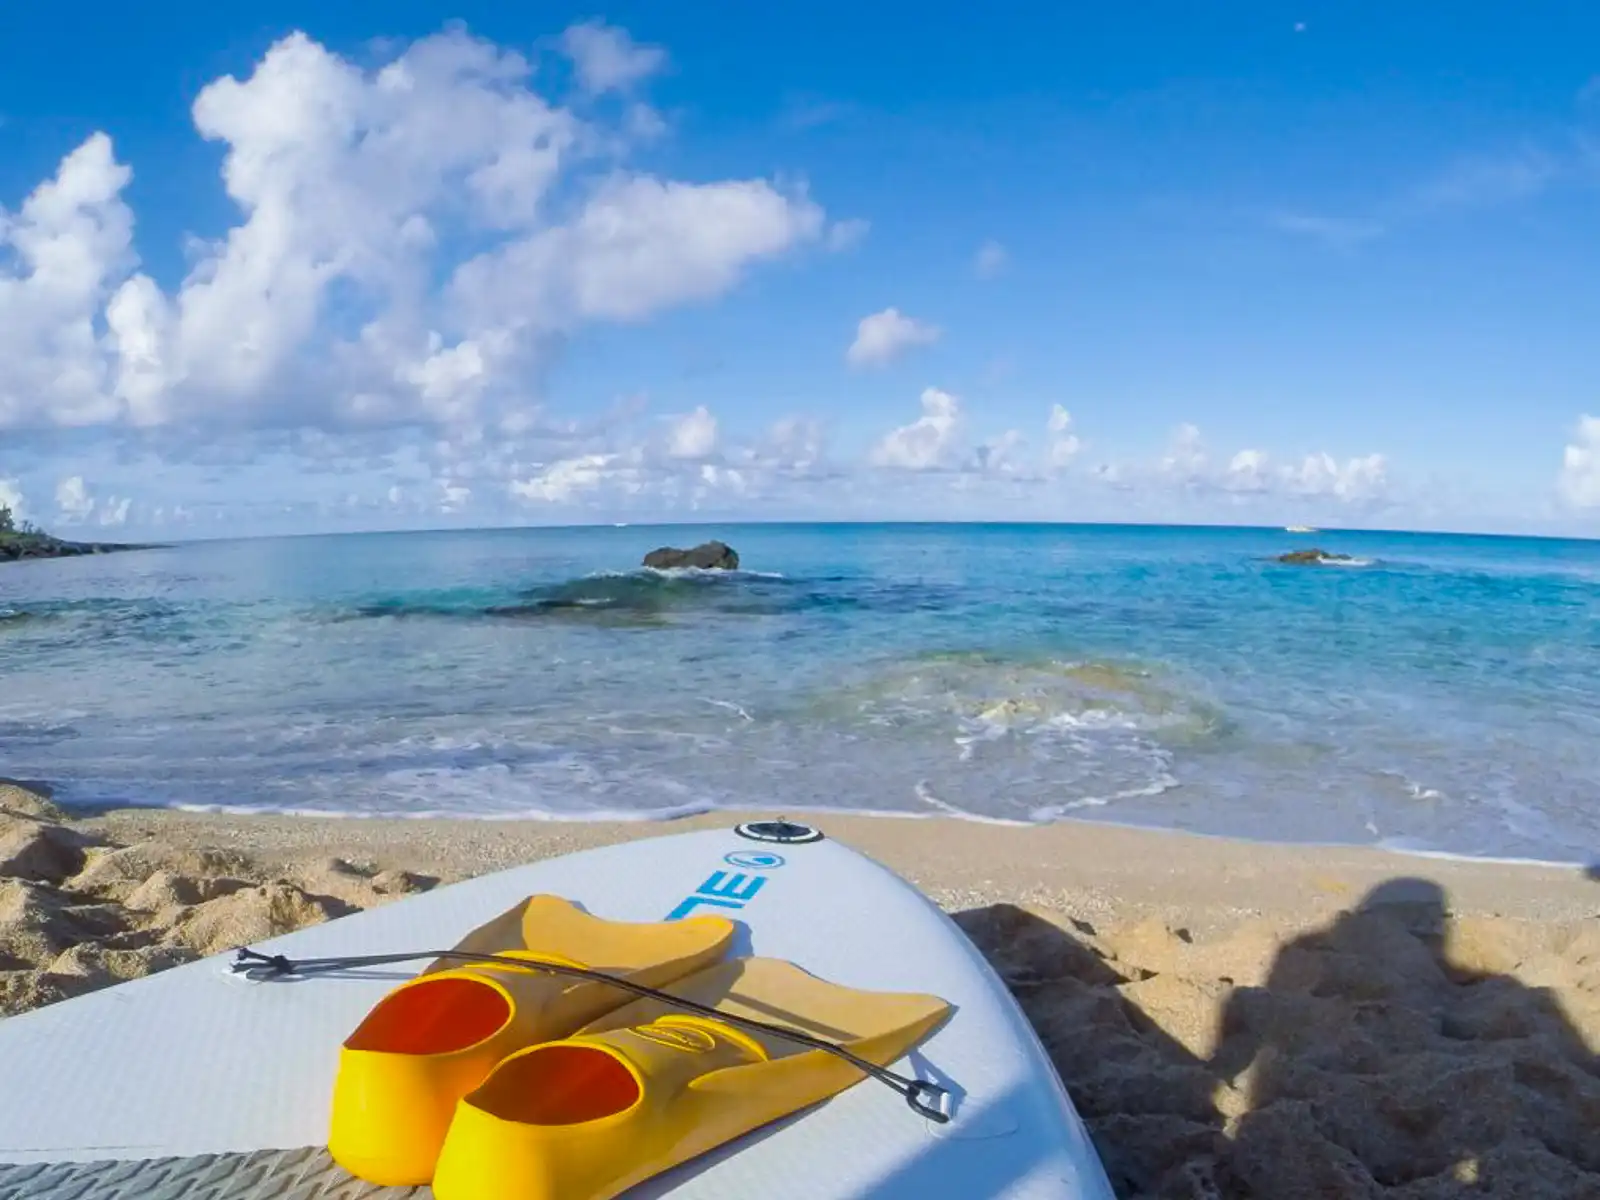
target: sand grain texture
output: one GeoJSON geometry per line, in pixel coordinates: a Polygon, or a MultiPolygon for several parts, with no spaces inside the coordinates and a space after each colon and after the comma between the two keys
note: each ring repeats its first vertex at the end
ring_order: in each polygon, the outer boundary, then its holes
{"type": "MultiPolygon", "coordinates": [[[[1411,859],[1359,850],[1262,846],[1092,826],[1001,828],[950,822],[827,818],[826,830],[901,872],[947,908],[1020,1000],[1089,1126],[1119,1195],[1154,1200],[1498,1197],[1508,1200],[1600,1200],[1600,887],[1577,871],[1411,859]]],[[[483,872],[664,830],[661,826],[431,821],[323,821],[135,811],[69,822],[42,797],[0,784],[0,1012],[14,1013],[483,872]]],[[[678,822],[674,829],[724,825],[743,813],[678,822]]]]}
{"type": "Polygon", "coordinates": [[[13,784],[0,785],[0,1015],[8,1015],[327,920],[419,890],[435,881],[399,870],[366,869],[325,856],[266,866],[242,852],[189,846],[151,839],[129,844],[69,820],[45,798],[13,784]]]}

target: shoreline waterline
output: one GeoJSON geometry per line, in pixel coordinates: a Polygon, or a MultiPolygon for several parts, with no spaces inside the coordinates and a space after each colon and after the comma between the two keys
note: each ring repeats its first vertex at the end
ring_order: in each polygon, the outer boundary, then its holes
{"type": "Polygon", "coordinates": [[[1028,821],[938,809],[922,812],[798,805],[728,808],[711,805],[686,805],[680,810],[659,812],[601,811],[588,814],[542,810],[472,813],[445,811],[322,810],[292,808],[267,809],[219,804],[151,804],[124,802],[63,806],[73,820],[87,821],[127,814],[179,814],[215,818],[405,824],[434,822],[489,825],[658,827],[661,834],[674,832],[686,823],[735,824],[741,821],[793,816],[824,830],[831,819],[876,822],[944,822],[1020,830],[1043,830],[1059,826],[1100,828],[1268,850],[1367,852],[1397,858],[1584,872],[1600,871],[1600,856],[1567,860],[1466,853],[1379,841],[1373,842],[1317,841],[1252,837],[1067,814],[1045,821],[1028,821]]]}
{"type": "Polygon", "coordinates": [[[1600,546],[1321,531],[1323,549],[1374,562],[1358,571],[1275,563],[1284,535],[1267,531],[1146,527],[861,525],[718,528],[741,555],[738,573],[653,572],[633,566],[662,536],[639,528],[237,542],[62,564],[27,574],[0,604],[1,739],[6,773],[55,780],[65,803],[135,802],[270,811],[647,819],[755,805],[1038,824],[1067,816],[1288,844],[1381,845],[1486,858],[1578,863],[1600,852],[1599,676],[1600,546]]]}

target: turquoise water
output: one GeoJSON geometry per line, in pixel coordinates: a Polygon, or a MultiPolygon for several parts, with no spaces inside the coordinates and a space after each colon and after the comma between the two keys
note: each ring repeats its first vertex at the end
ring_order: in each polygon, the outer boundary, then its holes
{"type": "Polygon", "coordinates": [[[711,529],[508,530],[243,541],[0,567],[0,774],[54,781],[68,802],[153,804],[320,813],[651,818],[720,807],[833,808],[1030,821],[1089,818],[1270,839],[1373,843],[1467,854],[1576,860],[1600,853],[1600,543],[1452,536],[1075,526],[724,526],[711,529]],[[631,572],[649,548],[715,536],[734,544],[748,569],[730,577],[631,572]],[[1312,542],[1368,565],[1287,567],[1271,555],[1312,542]]]}

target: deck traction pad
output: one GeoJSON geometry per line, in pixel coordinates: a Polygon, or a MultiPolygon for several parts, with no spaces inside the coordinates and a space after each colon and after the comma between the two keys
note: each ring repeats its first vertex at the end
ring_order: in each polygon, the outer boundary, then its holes
{"type": "Polygon", "coordinates": [[[46,1164],[0,1164],[0,1200],[171,1200],[422,1200],[433,1195],[429,1187],[381,1187],[357,1180],[336,1163],[324,1146],[300,1149],[143,1160],[46,1164]]]}

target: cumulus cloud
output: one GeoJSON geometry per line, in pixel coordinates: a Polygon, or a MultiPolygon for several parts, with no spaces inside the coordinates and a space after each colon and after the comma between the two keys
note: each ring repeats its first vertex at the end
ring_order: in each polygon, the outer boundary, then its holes
{"type": "Polygon", "coordinates": [[[1008,253],[1000,243],[991,239],[986,241],[981,245],[974,258],[974,273],[981,279],[992,279],[1002,272],[1008,261],[1008,253]]]}
{"type": "Polygon", "coordinates": [[[876,466],[915,471],[935,470],[951,466],[961,417],[959,398],[932,386],[922,392],[920,400],[923,415],[910,424],[892,430],[873,446],[869,454],[869,461],[876,466]]]}
{"type": "Polygon", "coordinates": [[[1223,485],[1230,490],[1244,492],[1263,492],[1269,490],[1272,485],[1267,456],[1264,452],[1254,449],[1244,449],[1239,451],[1230,459],[1223,485]]]}
{"type": "Polygon", "coordinates": [[[1081,448],[1081,439],[1074,433],[1071,414],[1061,404],[1054,404],[1046,424],[1049,436],[1048,459],[1050,467],[1059,468],[1065,466],[1077,456],[1081,448]]]}
{"type": "Polygon", "coordinates": [[[596,20],[570,26],[562,35],[561,46],[572,62],[581,86],[591,94],[627,90],[664,67],[667,57],[664,49],[636,44],[627,31],[596,20]]]}
{"type": "MultiPolygon", "coordinates": [[[[92,134],[14,213],[0,212],[0,428],[106,425],[210,431],[270,427],[332,434],[421,426],[456,444],[534,426],[539,372],[554,344],[588,322],[639,321],[670,307],[713,298],[735,287],[752,266],[828,236],[823,212],[810,198],[756,178],[685,183],[629,170],[617,161],[640,129],[635,113],[613,130],[532,90],[533,66],[522,57],[459,31],[422,39],[375,68],[357,65],[298,32],[275,43],[246,78],[224,77],[202,88],[191,110],[198,134],[223,148],[222,184],[240,219],[219,237],[195,242],[190,273],[171,291],[140,270],[124,191],[133,175],[104,134],[92,134]]],[[[569,29],[562,42],[590,92],[635,87],[662,64],[659,50],[637,47],[619,30],[593,24],[569,29]]]]}
{"type": "Polygon", "coordinates": [[[1352,503],[1383,500],[1389,489],[1387,458],[1378,452],[1341,461],[1326,452],[1309,453],[1297,461],[1275,464],[1264,450],[1244,448],[1227,457],[1225,465],[1214,466],[1198,426],[1187,422],[1178,427],[1155,464],[1155,476],[1197,492],[1218,490],[1243,496],[1250,494],[1329,499],[1352,503]]]}
{"type": "Polygon", "coordinates": [[[112,527],[126,525],[131,505],[131,498],[120,498],[112,497],[101,503],[99,507],[98,521],[101,526],[112,527]]]}
{"type": "Polygon", "coordinates": [[[27,519],[27,502],[19,481],[14,478],[0,478],[0,507],[9,510],[15,522],[19,523],[27,519]]]}
{"type": "Polygon", "coordinates": [[[1166,450],[1160,460],[1160,470],[1187,482],[1198,480],[1206,470],[1207,458],[1202,438],[1198,427],[1191,423],[1184,423],[1173,432],[1166,450]]]}
{"type": "Polygon", "coordinates": [[[55,491],[55,501],[61,518],[70,523],[82,522],[89,517],[95,506],[94,499],[89,495],[85,482],[80,475],[61,479],[55,491]]]}
{"type": "Polygon", "coordinates": [[[1018,430],[1008,430],[978,446],[973,457],[973,467],[979,474],[1000,475],[1013,475],[1021,470],[1018,454],[1024,440],[1018,430]]]}
{"type": "Polygon", "coordinates": [[[1563,499],[1572,506],[1578,508],[1600,507],[1600,417],[1585,415],[1581,416],[1574,431],[1574,440],[1565,446],[1562,466],[1558,479],[1558,489],[1563,499]]]}
{"type": "Polygon", "coordinates": [[[582,493],[596,489],[617,473],[615,468],[620,456],[615,454],[588,454],[551,463],[526,479],[513,481],[510,485],[510,492],[521,499],[558,504],[570,502],[582,493]]]}
{"type": "Polygon", "coordinates": [[[745,449],[743,456],[749,463],[762,469],[786,476],[808,476],[819,471],[825,471],[826,437],[822,423],[814,418],[802,416],[787,416],[775,422],[765,437],[757,444],[745,449]]]}
{"type": "Polygon", "coordinates": [[[718,425],[716,418],[702,405],[691,412],[674,419],[670,428],[667,452],[671,458],[699,460],[708,457],[717,449],[718,425]]]}
{"type": "Polygon", "coordinates": [[[109,138],[97,133],[62,160],[54,177],[38,186],[14,215],[0,209],[0,428],[21,424],[41,414],[63,426],[91,425],[115,417],[119,407],[109,388],[109,367],[95,327],[113,287],[130,262],[133,219],[119,195],[132,173],[115,161],[109,138]]]}
{"type": "Polygon", "coordinates": [[[1350,459],[1342,464],[1325,452],[1306,456],[1299,465],[1283,468],[1282,477],[1289,491],[1304,495],[1327,496],[1350,500],[1371,499],[1382,494],[1387,484],[1387,464],[1384,456],[1377,453],[1350,459]]]}
{"type": "Polygon", "coordinates": [[[940,338],[942,331],[934,326],[903,314],[894,306],[862,318],[858,325],[856,337],[846,352],[847,362],[853,366],[863,367],[887,365],[915,347],[932,344],[940,338]]]}

